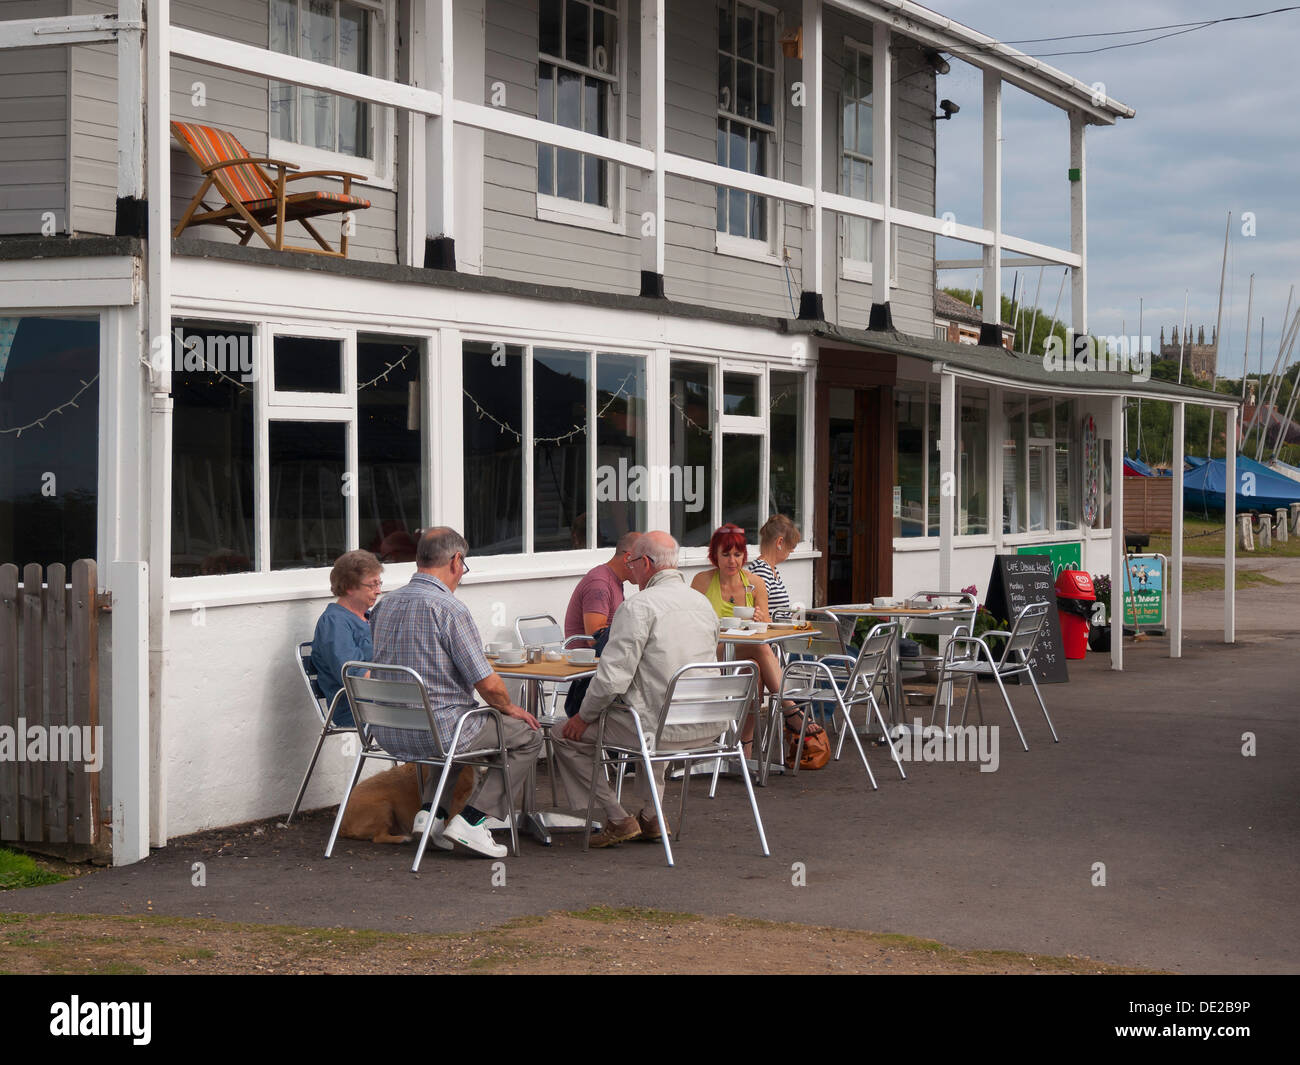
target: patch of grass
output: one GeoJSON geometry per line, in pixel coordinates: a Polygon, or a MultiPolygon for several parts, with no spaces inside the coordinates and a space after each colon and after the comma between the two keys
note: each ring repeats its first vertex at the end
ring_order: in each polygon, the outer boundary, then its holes
{"type": "MultiPolygon", "coordinates": [[[[1183,592],[1222,591],[1225,587],[1224,569],[1220,567],[1186,566],[1183,572],[1183,592]]],[[[1259,571],[1239,568],[1236,573],[1236,589],[1253,586],[1275,586],[1283,583],[1259,571]]]]}
{"type": "MultiPolygon", "coordinates": [[[[1222,558],[1224,553],[1224,525],[1222,519],[1208,521],[1198,517],[1184,516],[1184,557],[1211,557],[1222,558]]],[[[1282,557],[1300,557],[1300,538],[1293,538],[1284,543],[1275,542],[1267,549],[1256,548],[1255,552],[1244,552],[1238,547],[1238,556],[1267,558],[1282,557]]],[[[1149,551],[1170,555],[1172,542],[1170,533],[1151,533],[1149,551]]]]}
{"type": "Polygon", "coordinates": [[[576,919],[607,923],[634,921],[641,921],[661,923],[683,923],[699,921],[700,917],[694,914],[672,912],[640,907],[612,907],[597,905],[580,911],[566,911],[565,915],[576,919]]]}
{"type": "Polygon", "coordinates": [[[0,849],[0,890],[9,890],[61,882],[69,878],[43,868],[31,856],[5,849],[0,849]]]}

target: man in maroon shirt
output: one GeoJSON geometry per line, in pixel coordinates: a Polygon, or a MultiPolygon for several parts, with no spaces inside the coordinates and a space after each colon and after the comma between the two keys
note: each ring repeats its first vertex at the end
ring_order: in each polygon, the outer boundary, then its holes
{"type": "Polygon", "coordinates": [[[624,601],[623,582],[633,580],[628,565],[628,556],[641,533],[630,530],[618,540],[615,553],[610,560],[595,567],[584,576],[573,592],[565,615],[564,634],[566,639],[575,635],[593,635],[600,629],[609,625],[617,608],[624,601]]]}

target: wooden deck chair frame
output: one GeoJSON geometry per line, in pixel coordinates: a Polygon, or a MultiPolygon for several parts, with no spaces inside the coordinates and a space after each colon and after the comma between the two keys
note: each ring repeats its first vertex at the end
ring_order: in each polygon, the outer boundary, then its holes
{"type": "Polygon", "coordinates": [[[308,219],[327,214],[347,214],[370,207],[370,201],[351,196],[351,181],[367,181],[367,175],[343,171],[327,170],[301,171],[297,165],[286,161],[249,155],[237,139],[227,132],[197,123],[181,123],[172,121],[173,136],[199,168],[204,180],[172,232],[178,238],[188,227],[206,224],[220,224],[234,232],[244,247],[255,233],[272,250],[347,258],[348,228],[346,219],[341,229],[339,249],[334,249],[308,219]],[[290,202],[289,183],[305,178],[333,178],[342,180],[344,200],[330,207],[323,192],[315,198],[297,202],[290,202]],[[213,131],[228,139],[232,147],[244,154],[210,162],[196,149],[183,132],[186,128],[213,131]],[[247,166],[247,174],[265,185],[265,195],[252,200],[241,196],[232,184],[228,171],[247,166]],[[285,244],[285,227],[291,221],[297,221],[315,241],[318,247],[285,244]],[[227,206],[219,208],[210,207],[203,198],[213,190],[220,194],[227,206]],[[265,167],[275,168],[275,178],[269,177],[265,167]],[[259,204],[270,199],[270,204],[250,209],[250,204],[259,204]],[[274,225],[274,236],[267,229],[267,225],[274,225]]]}

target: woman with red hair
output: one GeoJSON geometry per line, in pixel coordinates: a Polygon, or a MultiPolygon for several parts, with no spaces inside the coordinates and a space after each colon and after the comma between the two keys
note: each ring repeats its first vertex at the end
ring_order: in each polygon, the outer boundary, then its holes
{"type": "MultiPolygon", "coordinates": [[[[766,586],[763,580],[753,578],[745,569],[747,550],[744,529],[729,523],[716,530],[709,543],[708,558],[715,568],[698,573],[692,581],[692,587],[707,597],[720,618],[735,617],[735,607],[753,607],[755,621],[770,622],[766,586]]],[[[735,657],[753,660],[757,665],[764,690],[774,694],[780,690],[781,671],[771,646],[761,644],[752,646],[735,645],[735,657]]],[[[802,724],[802,714],[787,700],[784,714],[787,731],[797,735],[802,724]]],[[[747,745],[752,737],[754,719],[748,718],[741,738],[747,745]]],[[[823,730],[810,721],[806,734],[816,734],[823,730]]]]}

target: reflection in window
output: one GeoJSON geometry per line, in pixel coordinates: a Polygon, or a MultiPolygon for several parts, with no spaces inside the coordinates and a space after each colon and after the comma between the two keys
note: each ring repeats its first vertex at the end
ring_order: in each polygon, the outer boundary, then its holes
{"type": "MultiPolygon", "coordinates": [[[[538,114],[539,119],[606,138],[611,135],[611,96],[617,81],[616,61],[618,48],[617,4],[611,0],[541,0],[539,17],[538,114]]],[[[548,145],[537,144],[538,193],[602,207],[609,204],[608,162],[598,157],[548,145]]]]}
{"type": "Polygon", "coordinates": [[[588,352],[536,348],[533,359],[533,430],[534,434],[533,495],[534,551],[566,550],[586,547],[588,462],[587,434],[588,352]]]}
{"type": "Polygon", "coordinates": [[[959,460],[958,478],[959,488],[959,509],[957,532],[963,536],[989,533],[988,516],[988,398],[985,390],[976,390],[962,386],[960,403],[959,460]]]}
{"type": "Polygon", "coordinates": [[[415,531],[421,527],[422,403],[420,341],[383,337],[361,338],[357,345],[357,378],[359,546],[376,554],[383,562],[409,562],[415,560],[415,531]]]}
{"type": "Polygon", "coordinates": [[[465,536],[475,554],[519,553],[523,551],[523,348],[507,344],[466,341],[463,346],[462,365],[464,397],[463,408],[463,435],[465,536]]]}
{"type": "Polygon", "coordinates": [[[1003,476],[1003,533],[1016,533],[1025,531],[1026,469],[1024,459],[1026,441],[1025,412],[1025,401],[1023,396],[1006,396],[1003,400],[1004,415],[1006,419],[1006,432],[1002,448],[1003,476]]]}
{"type": "Polygon", "coordinates": [[[252,350],[253,331],[244,325],[216,325],[173,323],[187,348],[196,354],[201,344],[205,358],[178,359],[172,378],[174,409],[171,575],[179,577],[249,571],[255,568],[254,523],[254,426],[253,381],[217,356],[220,350],[252,350]]]}
{"type": "Polygon", "coordinates": [[[1057,530],[1075,530],[1078,526],[1078,505],[1074,465],[1071,461],[1071,451],[1074,445],[1073,429],[1074,421],[1072,400],[1061,400],[1056,403],[1055,434],[1055,509],[1057,530]]]}
{"type": "MultiPolygon", "coordinates": [[[[747,4],[726,0],[718,5],[718,87],[717,164],[760,176],[772,176],[775,166],[775,86],[776,82],[775,15],[747,4]]],[[[716,231],[738,237],[764,241],[768,240],[768,199],[751,193],[718,187],[716,231]]]]}
{"type": "Polygon", "coordinates": [[[628,478],[645,469],[646,428],[646,380],[644,359],[634,356],[602,353],[597,355],[597,500],[596,547],[613,546],[624,533],[631,530],[646,531],[646,493],[625,491],[601,492],[602,477],[607,485],[631,487],[628,478]]]}
{"type": "MultiPolygon", "coordinates": [[[[371,13],[359,5],[339,0],[271,0],[269,45],[273,51],[361,74],[371,74],[371,13]]],[[[269,83],[270,137],[351,156],[371,157],[370,105],[317,89],[273,81],[269,83]]]]}
{"type": "Polygon", "coordinates": [[[60,562],[69,567],[79,558],[96,558],[97,544],[99,320],[32,317],[0,317],[0,561],[19,564],[60,562]]]}
{"type": "Polygon", "coordinates": [[[713,394],[711,384],[711,368],[705,364],[674,360],[670,364],[670,443],[671,469],[686,483],[695,488],[692,498],[673,499],[670,506],[670,532],[682,546],[706,546],[713,531],[712,516],[712,468],[713,394]]]}
{"type": "Polygon", "coordinates": [[[896,458],[895,481],[900,493],[900,514],[894,519],[894,536],[917,537],[926,535],[925,523],[926,403],[925,386],[907,387],[900,385],[895,394],[896,430],[896,458]]]}
{"type": "Polygon", "coordinates": [[[731,522],[745,529],[747,542],[754,543],[758,542],[758,529],[761,524],[759,516],[759,499],[762,441],[762,436],[745,434],[723,434],[721,502],[723,522],[731,522]]]}
{"type": "Polygon", "coordinates": [[[269,470],[271,570],[328,567],[346,550],[345,489],[346,427],[345,423],[271,421],[269,425],[269,470]]]}
{"type": "Polygon", "coordinates": [[[342,367],[344,345],[341,339],[276,335],[273,342],[274,390],[280,392],[339,393],[343,391],[342,367]]]}
{"type": "Polygon", "coordinates": [[[802,475],[804,467],[803,449],[804,437],[802,417],[805,374],[775,371],[770,373],[769,388],[771,396],[769,418],[769,513],[787,515],[807,538],[811,530],[804,530],[802,507],[803,490],[802,475]]]}

